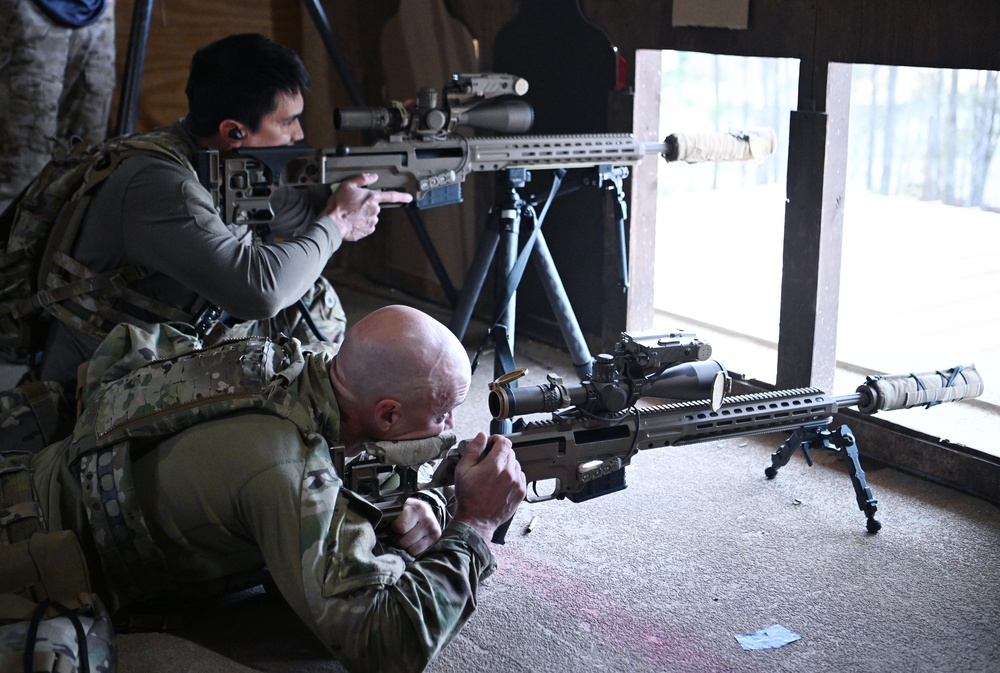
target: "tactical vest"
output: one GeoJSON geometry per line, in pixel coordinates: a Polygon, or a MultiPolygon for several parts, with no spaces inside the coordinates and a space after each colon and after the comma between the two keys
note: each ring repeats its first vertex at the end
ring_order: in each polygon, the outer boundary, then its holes
{"type": "Polygon", "coordinates": [[[198,343],[165,324],[154,327],[152,348],[147,340],[151,333],[123,324],[114,330],[94,358],[102,371],[87,371],[86,407],[75,428],[68,459],[72,471],[79,476],[89,522],[113,598],[113,610],[128,603],[158,597],[172,586],[163,556],[152,539],[135,496],[131,470],[130,452],[136,443],[153,444],[193,425],[241,410],[256,410],[292,421],[303,435],[317,433],[332,444],[337,440],[339,419],[318,416],[314,406],[301,398],[300,378],[307,363],[299,342],[293,338],[279,342],[257,337],[235,340],[130,367],[135,361],[152,353],[178,352],[198,343]],[[108,357],[107,344],[124,337],[123,358],[106,367],[115,357],[108,357]]]}
{"type": "Polygon", "coordinates": [[[129,156],[154,155],[176,163],[195,173],[191,148],[181,137],[166,129],[149,133],[117,138],[98,144],[78,144],[69,149],[57,149],[51,161],[0,218],[0,353],[10,362],[27,362],[43,347],[46,329],[41,317],[45,314],[86,334],[103,338],[112,326],[121,322],[146,323],[135,316],[139,312],[156,322],[192,322],[192,312],[181,310],[130,289],[135,281],[149,275],[150,271],[131,265],[105,272],[94,272],[71,256],[84,217],[97,187],[129,156]]]}

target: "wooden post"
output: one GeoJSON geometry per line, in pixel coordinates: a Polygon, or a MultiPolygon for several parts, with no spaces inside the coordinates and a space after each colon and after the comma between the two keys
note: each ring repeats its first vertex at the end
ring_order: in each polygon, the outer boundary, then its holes
{"type": "Polygon", "coordinates": [[[778,354],[776,382],[780,388],[815,386],[828,390],[832,387],[836,364],[836,343],[842,245],[843,210],[845,197],[851,65],[802,61],[801,65],[798,110],[791,112],[789,135],[787,186],[778,354]]]}

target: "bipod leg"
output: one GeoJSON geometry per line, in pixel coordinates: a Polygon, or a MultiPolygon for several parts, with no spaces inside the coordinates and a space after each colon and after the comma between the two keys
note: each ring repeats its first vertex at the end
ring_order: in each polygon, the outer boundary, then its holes
{"type": "Polygon", "coordinates": [[[809,449],[816,446],[836,451],[844,450],[851,460],[849,472],[859,508],[867,517],[866,527],[869,533],[877,533],[881,528],[881,523],[875,519],[877,503],[866,481],[865,473],[860,464],[856,440],[849,426],[843,425],[831,431],[825,426],[818,426],[799,428],[793,431],[791,435],[771,457],[773,464],[765,469],[765,476],[769,479],[776,478],[778,469],[786,464],[797,448],[801,448],[810,467],[813,465],[809,449]]]}
{"type": "Polygon", "coordinates": [[[586,341],[542,232],[538,231],[532,253],[532,257],[539,279],[571,357],[572,363],[577,375],[582,379],[591,375],[594,360],[586,341]]]}
{"type": "MultiPolygon", "coordinates": [[[[595,186],[602,187],[615,191],[618,205],[617,232],[616,231],[622,292],[626,292],[630,288],[627,256],[627,239],[625,229],[625,223],[627,219],[627,204],[623,187],[623,181],[629,174],[629,167],[623,166],[600,165],[598,169],[598,173],[595,186]]],[[[585,179],[585,183],[590,181],[585,179]]]]}
{"type": "Polygon", "coordinates": [[[500,241],[500,232],[495,211],[491,208],[484,232],[477,246],[474,259],[468,273],[449,324],[449,328],[461,341],[464,337],[476,303],[479,298],[500,241]]]}
{"type": "Polygon", "coordinates": [[[771,457],[772,464],[765,469],[765,476],[769,479],[775,479],[779,468],[787,464],[791,457],[797,449],[801,448],[809,466],[813,464],[809,451],[810,443],[816,439],[816,428],[799,428],[794,430],[788,438],[771,457]]]}
{"type": "Polygon", "coordinates": [[[458,306],[459,296],[452,282],[421,217],[419,209],[412,203],[403,208],[410,222],[414,232],[445,294],[450,307],[454,310],[458,306]]]}
{"type": "Polygon", "coordinates": [[[867,483],[865,473],[860,464],[859,455],[856,440],[850,428],[843,424],[831,433],[829,440],[838,450],[842,448],[850,459],[849,472],[859,508],[867,516],[866,527],[868,532],[875,535],[883,526],[875,517],[877,509],[877,501],[867,483]]]}

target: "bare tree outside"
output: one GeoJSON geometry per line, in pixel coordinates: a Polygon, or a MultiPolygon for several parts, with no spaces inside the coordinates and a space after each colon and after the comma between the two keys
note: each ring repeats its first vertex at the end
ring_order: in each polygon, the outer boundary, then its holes
{"type": "Polygon", "coordinates": [[[997,144],[997,140],[1000,133],[1000,101],[998,101],[997,81],[998,71],[981,71],[979,79],[980,86],[974,91],[973,114],[973,122],[972,169],[970,173],[970,187],[967,205],[974,207],[983,207],[987,178],[997,144]]]}
{"type": "Polygon", "coordinates": [[[896,88],[898,71],[897,67],[889,67],[886,89],[884,123],[882,129],[883,142],[882,163],[882,172],[879,193],[886,195],[890,193],[892,178],[894,141],[896,132],[896,88]]]}
{"type": "Polygon", "coordinates": [[[941,175],[942,187],[941,192],[943,202],[954,205],[958,203],[956,198],[958,118],[959,86],[959,71],[953,69],[950,73],[950,84],[947,96],[947,113],[943,126],[943,133],[945,140],[943,150],[944,169],[941,175]]]}
{"type": "Polygon", "coordinates": [[[879,89],[878,76],[881,69],[877,66],[872,66],[870,75],[871,87],[871,104],[868,110],[869,123],[867,137],[867,148],[866,185],[869,190],[875,191],[876,149],[877,130],[881,125],[877,116],[879,110],[876,99],[876,93],[879,89]]]}
{"type": "Polygon", "coordinates": [[[933,103],[930,107],[928,121],[928,134],[925,181],[922,196],[923,200],[935,200],[939,198],[940,190],[940,160],[942,145],[942,117],[945,70],[939,69],[934,76],[933,103]]]}

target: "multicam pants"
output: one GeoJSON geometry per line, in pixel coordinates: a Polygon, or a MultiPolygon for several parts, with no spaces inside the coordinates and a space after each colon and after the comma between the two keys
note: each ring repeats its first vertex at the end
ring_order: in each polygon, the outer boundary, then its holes
{"type": "Polygon", "coordinates": [[[114,6],[110,2],[101,17],[89,26],[73,29],[55,23],[37,8],[33,0],[3,0],[0,4],[0,213],[41,170],[50,158],[54,141],[67,142],[75,136],[89,142],[99,142],[107,136],[112,96],[115,86],[115,39],[114,6]]]}

